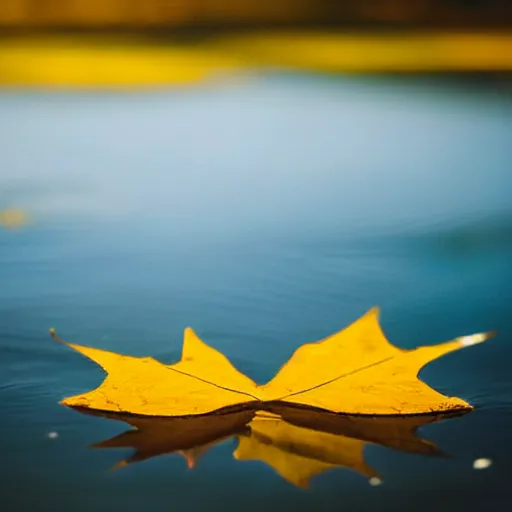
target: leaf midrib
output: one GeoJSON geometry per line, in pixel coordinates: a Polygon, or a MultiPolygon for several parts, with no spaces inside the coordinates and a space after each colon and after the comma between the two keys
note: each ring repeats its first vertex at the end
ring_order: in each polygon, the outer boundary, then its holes
{"type": "MultiPolygon", "coordinates": [[[[394,355],[389,357],[340,375],[334,378],[311,387],[290,393],[281,397],[272,399],[271,401],[280,401],[321,388],[339,380],[384,363],[396,357],[394,355]]],[[[226,391],[235,393],[249,397],[254,400],[259,402],[263,402],[267,401],[250,393],[224,386],[195,375],[179,370],[174,367],[167,367],[167,369],[188,377],[198,380],[207,384],[226,391]]],[[[258,386],[257,389],[260,389],[268,385],[268,384],[262,386],[258,386]]]]}

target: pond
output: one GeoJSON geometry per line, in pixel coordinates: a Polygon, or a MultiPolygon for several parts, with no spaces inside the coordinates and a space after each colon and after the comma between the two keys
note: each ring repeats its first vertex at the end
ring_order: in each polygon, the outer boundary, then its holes
{"type": "MultiPolygon", "coordinates": [[[[17,230],[0,228],[0,424],[2,509],[9,511],[311,510],[496,510],[510,498],[509,463],[512,453],[511,305],[512,301],[512,172],[512,97],[490,86],[477,88],[431,80],[267,75],[187,89],[138,93],[59,93],[6,91],[0,92],[0,209],[23,208],[31,222],[17,230]],[[49,338],[51,326],[66,340],[134,356],[151,356],[167,364],[179,359],[185,326],[229,357],[236,367],[260,383],[269,380],[299,345],[339,332],[376,304],[381,307],[381,326],[391,342],[403,349],[446,341],[458,336],[496,329],[499,335],[489,342],[444,356],[424,368],[419,376],[440,392],[469,401],[476,410],[464,416],[419,427],[418,435],[436,444],[446,457],[404,452],[385,445],[359,442],[368,472],[312,462],[308,489],[299,487],[262,459],[237,460],[232,455],[245,434],[227,435],[207,448],[162,455],[109,471],[134,452],[130,447],[92,450],[89,445],[120,435],[131,427],[126,423],[78,413],[58,403],[62,398],[96,388],[105,375],[97,365],[49,338]],[[475,459],[491,459],[487,469],[473,469],[475,459]]],[[[296,472],[306,457],[289,448],[280,454],[282,472],[296,472]]]]}

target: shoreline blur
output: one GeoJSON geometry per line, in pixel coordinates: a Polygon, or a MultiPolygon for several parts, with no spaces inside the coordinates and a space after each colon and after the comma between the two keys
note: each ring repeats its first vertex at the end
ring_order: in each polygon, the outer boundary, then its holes
{"type": "Polygon", "coordinates": [[[448,32],[379,34],[375,33],[265,31],[237,35],[212,37],[188,42],[164,41],[158,38],[110,34],[32,35],[3,36],[0,40],[0,86],[12,87],[75,88],[107,88],[150,87],[166,85],[187,85],[219,78],[253,75],[271,71],[300,71],[328,74],[351,73],[510,73],[512,69],[512,33],[458,33],[448,32]]]}
{"type": "Polygon", "coordinates": [[[336,0],[230,0],[39,0],[3,0],[0,9],[0,27],[31,27],[106,28],[135,27],[153,29],[211,29],[220,28],[242,29],[269,27],[278,28],[288,27],[303,28],[350,28],[373,27],[408,28],[454,28],[512,27],[512,4],[507,0],[359,0],[341,2],[336,0]]]}
{"type": "Polygon", "coordinates": [[[0,5],[0,87],[79,88],[119,88],[188,85],[219,77],[285,71],[329,74],[352,73],[472,73],[509,74],[512,70],[512,3],[500,0],[483,1],[475,0],[361,0],[350,2],[327,0],[262,0],[241,2],[229,0],[50,0],[35,2],[28,0],[3,0],[0,5]]]}

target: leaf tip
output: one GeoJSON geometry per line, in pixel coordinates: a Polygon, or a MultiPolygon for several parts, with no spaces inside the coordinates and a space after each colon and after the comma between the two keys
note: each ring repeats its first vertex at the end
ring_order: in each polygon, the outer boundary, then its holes
{"type": "Polygon", "coordinates": [[[309,488],[309,479],[308,477],[300,479],[296,482],[291,481],[290,483],[295,483],[296,486],[304,490],[310,489],[309,488]]]}
{"type": "Polygon", "coordinates": [[[49,329],[49,333],[53,340],[58,342],[60,343],[67,343],[58,336],[54,327],[52,327],[49,329]]]}
{"type": "Polygon", "coordinates": [[[187,358],[187,354],[191,351],[193,351],[193,347],[197,346],[199,339],[195,332],[192,328],[187,326],[184,330],[183,341],[182,354],[182,358],[185,359],[187,358]]]}
{"type": "Polygon", "coordinates": [[[488,332],[478,333],[472,335],[462,336],[457,338],[458,343],[463,347],[470,346],[482,343],[493,337],[497,335],[496,331],[492,331],[488,332]]]}
{"type": "Polygon", "coordinates": [[[62,405],[69,407],[71,407],[71,408],[76,406],[76,404],[73,398],[75,397],[66,397],[59,401],[59,404],[62,405]]]}
{"type": "Polygon", "coordinates": [[[379,320],[380,316],[381,310],[380,306],[374,306],[368,310],[366,314],[366,316],[374,317],[377,321],[379,320]]]}
{"type": "Polygon", "coordinates": [[[129,462],[125,460],[121,460],[112,466],[109,470],[110,471],[115,471],[125,467],[129,465],[129,462]]]}
{"type": "Polygon", "coordinates": [[[90,399],[93,392],[87,392],[80,394],[71,396],[63,398],[59,403],[62,405],[72,408],[80,408],[93,409],[93,407],[90,399]]]}
{"type": "Polygon", "coordinates": [[[196,460],[193,455],[192,455],[186,450],[180,450],[178,453],[184,457],[187,465],[187,468],[190,470],[194,469],[196,465],[196,460]]]}
{"type": "Polygon", "coordinates": [[[192,336],[197,336],[193,328],[189,326],[186,326],[184,330],[184,337],[186,338],[192,336]]]}

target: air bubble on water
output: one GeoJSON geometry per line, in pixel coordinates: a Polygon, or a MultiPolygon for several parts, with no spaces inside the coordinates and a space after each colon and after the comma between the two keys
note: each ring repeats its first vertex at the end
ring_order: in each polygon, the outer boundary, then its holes
{"type": "Polygon", "coordinates": [[[48,433],[47,432],[47,437],[50,439],[54,439],[58,438],[59,434],[57,432],[53,431],[48,433]]]}
{"type": "Polygon", "coordinates": [[[372,486],[379,486],[384,482],[378,477],[373,477],[369,479],[369,484],[372,486]]]}

